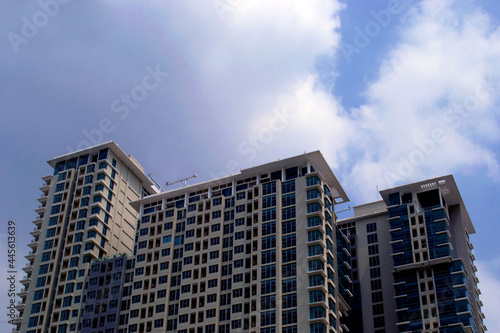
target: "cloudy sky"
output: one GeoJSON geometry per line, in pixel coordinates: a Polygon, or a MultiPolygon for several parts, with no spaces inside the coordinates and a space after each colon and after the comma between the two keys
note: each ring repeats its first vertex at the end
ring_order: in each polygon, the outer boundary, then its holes
{"type": "MultiPolygon", "coordinates": [[[[2,185],[0,218],[4,224],[11,218],[18,222],[18,266],[24,266],[33,219],[43,175],[51,173],[45,161],[69,151],[114,139],[126,153],[132,154],[158,182],[173,181],[197,173],[202,181],[255,165],[315,150],[321,150],[351,198],[350,206],[378,200],[376,189],[453,173],[478,233],[473,237],[489,331],[500,332],[500,259],[497,237],[500,233],[498,188],[500,184],[499,128],[500,84],[500,4],[494,0],[431,0],[379,0],[369,1],[311,0],[265,1],[261,0],[157,1],[92,1],[47,0],[24,2],[5,0],[0,3],[0,83],[2,185]]],[[[5,226],[0,238],[2,249],[6,249],[5,226]]]]}

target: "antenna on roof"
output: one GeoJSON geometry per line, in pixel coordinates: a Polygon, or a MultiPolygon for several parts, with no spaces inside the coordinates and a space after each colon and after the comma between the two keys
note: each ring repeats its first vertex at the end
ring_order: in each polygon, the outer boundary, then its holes
{"type": "Polygon", "coordinates": [[[183,178],[183,179],[172,182],[166,182],[166,186],[168,186],[178,183],[183,182],[185,187],[186,185],[187,187],[187,184],[189,179],[198,177],[197,174],[195,174],[189,177],[185,178],[183,178]]]}
{"type": "Polygon", "coordinates": [[[161,193],[164,192],[165,192],[165,191],[157,181],[153,178],[151,172],[148,176],[153,183],[159,188],[161,193]]]}

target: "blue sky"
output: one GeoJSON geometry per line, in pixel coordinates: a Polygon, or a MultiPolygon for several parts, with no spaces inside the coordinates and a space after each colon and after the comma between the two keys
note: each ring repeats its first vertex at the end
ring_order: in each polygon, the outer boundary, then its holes
{"type": "Polygon", "coordinates": [[[74,149],[114,139],[126,153],[133,154],[158,182],[173,181],[197,173],[202,181],[244,168],[313,150],[321,150],[351,198],[351,206],[378,199],[376,189],[453,173],[478,233],[473,235],[487,324],[491,332],[500,331],[500,320],[494,316],[500,311],[500,257],[497,244],[499,207],[498,192],[500,181],[499,147],[500,45],[500,5],[495,0],[369,1],[310,0],[306,1],[221,0],[172,2],[152,1],[142,5],[134,1],[62,1],[48,0],[25,2],[6,0],[0,3],[0,85],[2,175],[1,211],[1,221],[16,220],[18,224],[18,265],[23,267],[36,207],[43,176],[51,172],[45,161],[74,149]]]}

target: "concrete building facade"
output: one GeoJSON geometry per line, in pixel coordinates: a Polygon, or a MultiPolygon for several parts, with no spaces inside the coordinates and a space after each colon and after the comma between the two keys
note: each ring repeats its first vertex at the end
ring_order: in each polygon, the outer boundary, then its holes
{"type": "Polygon", "coordinates": [[[36,220],[26,272],[15,332],[39,333],[94,332],[100,333],[167,332],[194,333],[212,332],[289,333],[302,332],[325,333],[356,332],[484,332],[479,294],[469,239],[474,229],[453,177],[447,176],[380,191],[383,200],[355,207],[353,217],[337,220],[335,206],[350,200],[320,152],[313,152],[242,170],[236,174],[164,192],[158,191],[141,166],[112,142],[49,160],[54,175],[46,176],[36,220]]]}
{"type": "Polygon", "coordinates": [[[449,175],[380,191],[383,201],[354,207],[354,217],[339,220],[338,225],[351,240],[353,292],[352,316],[361,318],[355,332],[454,332],[485,332],[486,328],[483,323],[482,303],[479,299],[480,291],[477,286],[478,281],[469,235],[475,231],[453,176],[449,175]]]}
{"type": "MultiPolygon", "coordinates": [[[[346,291],[350,288],[346,276],[340,289],[334,205],[349,199],[319,152],[315,152],[244,170],[238,174],[144,198],[131,204],[140,211],[135,252],[135,268],[129,309],[118,331],[125,332],[171,331],[186,333],[197,332],[343,332],[347,329],[342,325],[341,318],[347,309],[346,291]]],[[[342,251],[345,269],[348,275],[348,258],[346,251],[342,251]]],[[[347,245],[347,238],[340,233],[340,237],[347,245]]]]}
{"type": "Polygon", "coordinates": [[[130,253],[134,250],[136,224],[138,212],[130,206],[131,202],[156,192],[150,179],[144,174],[143,169],[133,157],[126,155],[113,141],[91,148],[57,157],[47,162],[54,168],[53,174],[43,177],[45,184],[41,187],[42,195],[38,200],[42,205],[35,211],[38,215],[34,221],[35,227],[31,233],[35,239],[27,245],[32,249],[27,257],[29,262],[23,269],[27,274],[20,282],[25,286],[18,295],[23,299],[18,305],[19,315],[14,321],[17,325],[14,331],[34,333],[77,331],[80,319],[80,308],[82,304],[89,265],[95,259],[119,253],[130,253]]]}

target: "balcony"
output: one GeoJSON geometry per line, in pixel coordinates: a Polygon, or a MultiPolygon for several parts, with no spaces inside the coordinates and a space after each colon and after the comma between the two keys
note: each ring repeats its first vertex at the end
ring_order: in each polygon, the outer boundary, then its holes
{"type": "Polygon", "coordinates": [[[24,310],[24,309],[26,305],[23,301],[19,301],[17,305],[14,307],[19,311],[24,310]]]}
{"type": "Polygon", "coordinates": [[[402,322],[397,322],[396,325],[399,326],[403,325],[407,325],[411,323],[410,321],[406,321],[402,322]]]}
{"type": "Polygon", "coordinates": [[[91,209],[95,207],[99,207],[101,210],[102,211],[106,211],[106,205],[104,205],[105,201],[106,203],[108,202],[104,199],[101,200],[103,201],[98,201],[90,203],[90,207],[91,209]]]}
{"type": "Polygon", "coordinates": [[[23,277],[20,281],[20,283],[26,286],[26,288],[28,284],[29,285],[31,281],[31,276],[27,275],[23,277]]]}
{"type": "Polygon", "coordinates": [[[308,226],[307,229],[307,231],[311,231],[318,230],[323,234],[326,234],[326,232],[323,226],[323,224],[318,224],[316,225],[308,226]]]}
{"type": "Polygon", "coordinates": [[[29,263],[23,268],[22,268],[25,272],[29,274],[30,273],[32,272],[34,268],[33,263],[29,262],[31,263],[29,263]]]}
{"type": "Polygon", "coordinates": [[[311,324],[320,322],[321,323],[327,327],[328,327],[329,324],[327,319],[324,317],[318,317],[320,318],[316,318],[310,319],[310,322],[311,324]]]}
{"type": "Polygon", "coordinates": [[[40,187],[40,190],[45,194],[47,194],[50,189],[50,186],[46,183],[41,186],[43,187],[40,187]]]}
{"type": "Polygon", "coordinates": [[[81,255],[85,256],[89,256],[95,259],[98,259],[98,255],[94,253],[94,250],[87,250],[81,255]]]}
{"type": "Polygon", "coordinates": [[[25,256],[26,259],[30,261],[34,259],[36,256],[35,250],[34,252],[33,250],[29,252],[28,255],[25,256]]]}
{"type": "Polygon", "coordinates": [[[35,212],[41,215],[44,215],[42,214],[46,211],[46,207],[45,207],[41,205],[36,209],[35,208],[35,212]]]}
{"type": "Polygon", "coordinates": [[[308,245],[320,245],[324,250],[326,247],[326,246],[325,242],[323,238],[319,238],[321,239],[314,239],[307,242],[308,245]]]}
{"type": "Polygon", "coordinates": [[[14,324],[17,324],[22,323],[23,319],[24,318],[20,316],[16,316],[13,321],[14,324]]]}
{"type": "Polygon", "coordinates": [[[35,237],[36,237],[41,234],[41,230],[39,228],[35,228],[34,230],[30,232],[31,235],[35,237]]]}
{"type": "Polygon", "coordinates": [[[327,277],[327,275],[325,271],[318,269],[320,270],[308,271],[308,273],[309,277],[311,275],[321,275],[325,280],[327,277]]]}
{"type": "Polygon", "coordinates": [[[42,196],[37,199],[42,205],[44,207],[46,206],[47,200],[48,199],[47,195],[43,194],[42,195],[42,196]]]}
{"type": "Polygon", "coordinates": [[[35,250],[39,244],[38,239],[35,239],[33,240],[28,244],[27,245],[35,250]]]}
{"type": "Polygon", "coordinates": [[[308,212],[306,216],[308,217],[319,216],[322,221],[326,220],[325,219],[325,215],[324,215],[322,210],[317,210],[319,211],[310,212],[310,213],[308,212]]]}
{"type": "Polygon", "coordinates": [[[17,295],[22,298],[25,298],[28,294],[28,289],[26,288],[22,288],[20,292],[17,295]]]}
{"type": "Polygon", "coordinates": [[[316,202],[322,207],[324,207],[324,203],[322,195],[319,195],[319,196],[312,198],[307,199],[307,203],[309,203],[307,204],[316,202]]]}
{"type": "Polygon", "coordinates": [[[327,300],[319,300],[321,301],[311,302],[309,303],[309,307],[311,307],[322,306],[327,312],[329,309],[329,307],[326,301],[327,300]]]}
{"type": "Polygon", "coordinates": [[[323,285],[318,285],[314,286],[310,286],[308,287],[308,291],[320,290],[325,294],[329,293],[328,292],[327,288],[323,285]]]}
{"type": "Polygon", "coordinates": [[[41,228],[43,221],[44,220],[40,217],[37,217],[34,221],[33,219],[33,223],[39,228],[41,228]]]}

